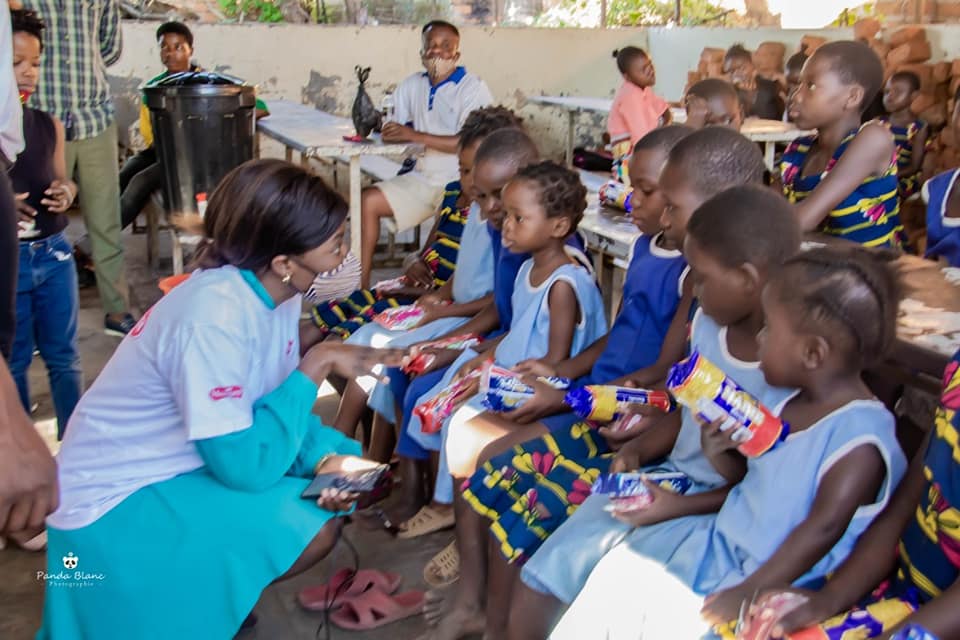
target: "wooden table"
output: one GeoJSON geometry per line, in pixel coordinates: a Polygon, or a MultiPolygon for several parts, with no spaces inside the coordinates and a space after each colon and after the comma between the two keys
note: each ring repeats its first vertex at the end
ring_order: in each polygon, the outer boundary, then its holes
{"type": "Polygon", "coordinates": [[[267,104],[271,115],[257,122],[257,131],[285,145],[285,158],[291,162],[294,151],[300,152],[301,164],[307,164],[311,158],[323,158],[344,159],[349,165],[349,206],[351,249],[355,255],[360,256],[361,224],[361,157],[370,155],[387,156],[407,156],[420,154],[424,149],[422,145],[408,143],[384,144],[376,134],[369,142],[357,143],[344,140],[344,136],[354,135],[355,131],[351,121],[307,106],[287,101],[273,101],[267,104]]]}
{"type": "MultiPolygon", "coordinates": [[[[602,113],[609,113],[613,99],[592,97],[560,96],[534,96],[526,99],[532,103],[559,108],[567,113],[568,127],[565,151],[566,162],[571,165],[573,157],[575,122],[578,114],[587,112],[602,113]]],[[[768,170],[774,169],[775,148],[777,143],[787,143],[810,132],[797,129],[794,125],[780,121],[748,118],[741,128],[741,133],[750,140],[764,144],[764,159],[768,170]]],[[[673,122],[680,124],[686,121],[686,112],[683,108],[671,107],[673,122]]]]}

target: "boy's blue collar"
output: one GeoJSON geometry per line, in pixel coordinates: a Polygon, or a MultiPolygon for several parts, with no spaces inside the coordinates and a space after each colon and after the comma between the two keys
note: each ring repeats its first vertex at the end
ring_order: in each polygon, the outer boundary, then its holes
{"type": "MultiPolygon", "coordinates": [[[[428,103],[428,110],[432,110],[435,96],[438,89],[448,83],[458,84],[466,76],[466,68],[459,65],[449,77],[435,85],[431,83],[430,87],[428,103]]],[[[427,78],[430,83],[429,73],[423,72],[423,76],[427,78]]]]}
{"type": "Polygon", "coordinates": [[[244,281],[248,284],[260,300],[266,305],[268,309],[272,310],[276,308],[275,302],[255,274],[251,270],[241,269],[239,272],[244,281]]]}

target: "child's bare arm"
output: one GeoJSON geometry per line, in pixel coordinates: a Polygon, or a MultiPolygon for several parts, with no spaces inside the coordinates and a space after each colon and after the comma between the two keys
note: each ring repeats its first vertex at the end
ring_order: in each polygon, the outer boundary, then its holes
{"type": "Polygon", "coordinates": [[[552,285],[548,295],[549,319],[550,319],[548,349],[547,353],[541,360],[551,364],[555,364],[569,358],[579,314],[581,313],[577,297],[572,285],[564,280],[558,280],[552,285]]]}
{"type": "Polygon", "coordinates": [[[835,462],[820,482],[810,513],[790,534],[770,559],[738,586],[712,594],[706,599],[703,614],[708,621],[719,624],[735,619],[743,601],[748,600],[757,592],[783,585],[789,585],[816,564],[839,541],[859,506],[873,503],[884,481],[885,466],[879,451],[873,445],[865,444],[855,448],[835,462]]]}
{"type": "Polygon", "coordinates": [[[466,323],[441,336],[434,339],[436,340],[472,333],[484,335],[494,330],[499,326],[499,315],[495,303],[491,300],[484,309],[478,313],[466,323]]]}
{"type": "Polygon", "coordinates": [[[671,366],[685,357],[687,349],[687,342],[688,328],[691,306],[693,302],[692,279],[687,278],[684,283],[683,294],[665,337],[658,357],[655,363],[645,368],[632,373],[617,382],[630,381],[638,387],[644,388],[658,385],[664,381],[671,366]]]}
{"type": "Polygon", "coordinates": [[[927,446],[923,446],[886,507],[859,539],[851,554],[834,574],[821,591],[812,594],[808,602],[783,618],[780,624],[787,633],[815,624],[852,607],[890,575],[896,563],[895,551],[900,537],[915,512],[926,486],[923,468],[923,455],[927,446]]]}
{"type": "Polygon", "coordinates": [[[71,206],[78,194],[77,185],[67,176],[65,148],[65,130],[59,119],[53,118],[56,140],[53,157],[54,179],[45,192],[42,202],[51,211],[55,213],[63,213],[71,206]]]}
{"type": "Polygon", "coordinates": [[[814,231],[833,209],[859,187],[868,177],[878,175],[886,171],[894,150],[893,136],[886,127],[880,124],[870,124],[860,131],[840,158],[836,165],[807,198],[797,205],[797,211],[803,231],[814,231]]]}

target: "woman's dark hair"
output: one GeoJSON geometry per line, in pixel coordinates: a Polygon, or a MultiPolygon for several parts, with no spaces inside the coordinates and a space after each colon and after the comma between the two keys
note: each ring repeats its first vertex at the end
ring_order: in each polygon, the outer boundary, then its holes
{"type": "Polygon", "coordinates": [[[508,128],[523,129],[523,120],[511,110],[505,107],[498,105],[479,108],[469,114],[459,132],[459,148],[464,149],[485,138],[495,131],[508,128]]]}
{"type": "Polygon", "coordinates": [[[687,236],[695,239],[697,245],[727,267],[734,268],[744,264],[751,264],[766,268],[777,268],[799,251],[801,236],[800,226],[793,208],[782,196],[765,187],[755,184],[749,184],[729,188],[712,197],[701,205],[692,215],[687,228],[687,236]]]}
{"type": "Polygon", "coordinates": [[[194,42],[192,32],[186,25],[180,22],[172,21],[160,25],[156,32],[156,38],[158,42],[165,34],[174,34],[181,35],[192,49],[194,42]]]}
{"type": "Polygon", "coordinates": [[[634,58],[642,57],[647,58],[648,54],[641,48],[634,46],[629,46],[613,51],[612,55],[616,60],[617,68],[621,74],[626,74],[634,58]]]}
{"type": "Polygon", "coordinates": [[[571,223],[570,232],[574,232],[582,218],[587,205],[586,197],[587,191],[580,178],[578,173],[552,161],[542,161],[521,168],[512,181],[525,181],[534,183],[539,190],[539,201],[549,218],[558,217],[568,217],[571,223]]]}
{"type": "Polygon", "coordinates": [[[35,37],[40,42],[41,52],[43,49],[43,32],[45,28],[45,24],[37,15],[34,11],[20,9],[10,10],[12,33],[23,32],[35,37]]]}
{"type": "Polygon", "coordinates": [[[891,347],[896,336],[896,323],[901,290],[899,275],[893,264],[896,255],[892,252],[866,248],[853,244],[842,247],[825,247],[803,252],[788,260],[771,281],[772,290],[780,301],[790,306],[791,316],[797,328],[821,335],[833,344],[839,339],[855,358],[857,368],[869,366],[881,360],[891,347]]]}
{"type": "Polygon", "coordinates": [[[209,268],[227,265],[254,271],[261,271],[278,255],[300,255],[321,245],[333,235],[346,219],[348,211],[346,201],[320,178],[299,166],[277,159],[248,161],[227,174],[212,194],[202,223],[206,241],[197,259],[198,266],[209,268]]]}

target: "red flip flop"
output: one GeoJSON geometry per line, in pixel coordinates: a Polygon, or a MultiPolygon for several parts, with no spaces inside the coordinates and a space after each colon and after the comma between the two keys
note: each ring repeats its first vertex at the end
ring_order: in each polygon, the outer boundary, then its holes
{"type": "Polygon", "coordinates": [[[373,589],[358,597],[344,603],[342,607],[330,615],[330,621],[342,629],[359,631],[374,629],[422,613],[426,594],[422,591],[410,591],[391,596],[381,591],[373,589]]]}
{"type": "Polygon", "coordinates": [[[368,569],[361,569],[354,575],[351,569],[345,568],[335,573],[327,584],[318,585],[302,589],[298,594],[298,601],[303,608],[313,611],[324,611],[331,607],[335,608],[374,589],[387,594],[392,594],[399,588],[402,578],[398,574],[368,569]]]}

